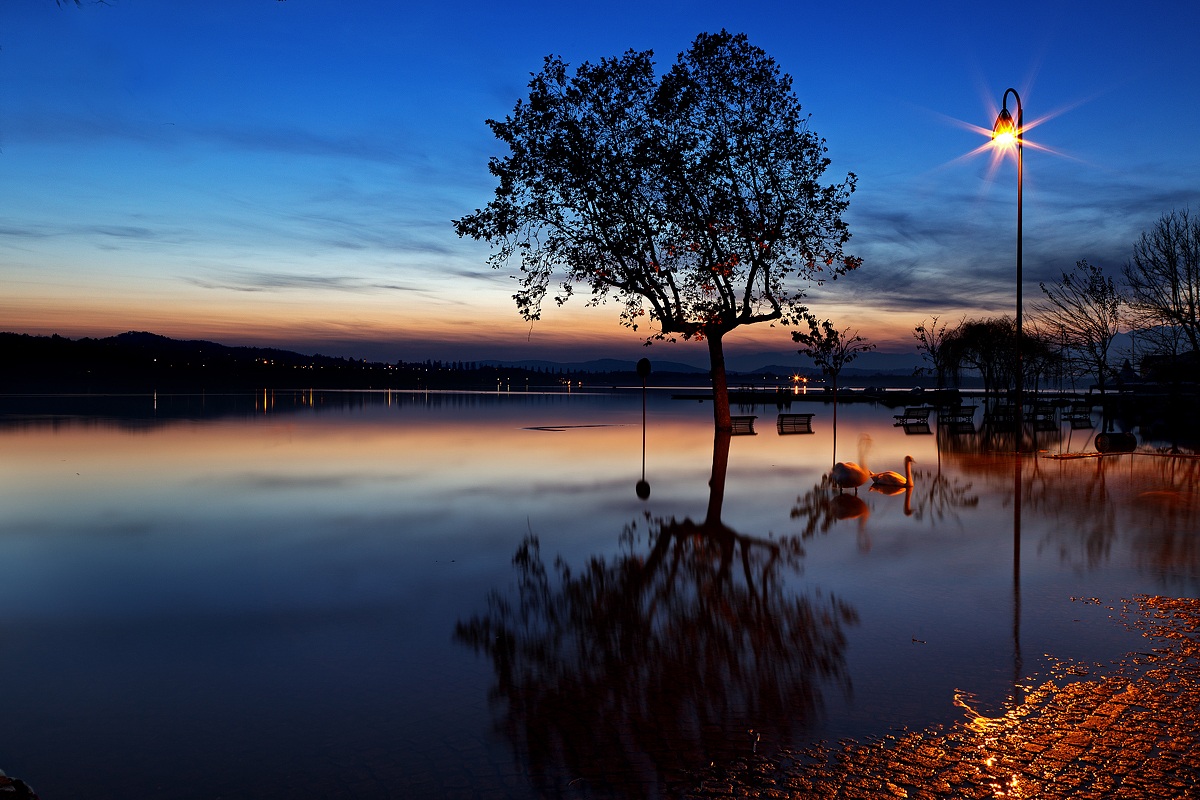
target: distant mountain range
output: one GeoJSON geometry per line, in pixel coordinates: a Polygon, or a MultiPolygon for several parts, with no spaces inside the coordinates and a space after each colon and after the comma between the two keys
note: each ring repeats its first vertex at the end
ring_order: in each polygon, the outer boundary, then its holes
{"type": "Polygon", "coordinates": [[[201,340],[178,340],[147,332],[127,332],[114,337],[72,339],[0,332],[0,392],[64,391],[75,392],[269,388],[280,386],[305,387],[325,386],[369,388],[387,376],[388,365],[317,355],[305,355],[277,348],[231,347],[201,340]]]}
{"type": "MultiPolygon", "coordinates": [[[[512,367],[529,370],[604,373],[636,372],[637,361],[605,358],[578,362],[563,362],[533,359],[512,361],[486,360],[475,363],[496,367],[512,367]]],[[[652,360],[652,370],[656,373],[707,375],[709,370],[681,362],[652,360]]]]}

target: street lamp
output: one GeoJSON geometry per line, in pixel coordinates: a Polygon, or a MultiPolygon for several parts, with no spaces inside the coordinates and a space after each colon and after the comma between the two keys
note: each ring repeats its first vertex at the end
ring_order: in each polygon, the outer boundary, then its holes
{"type": "Polygon", "coordinates": [[[1023,347],[1022,320],[1022,261],[1023,145],[1023,110],[1019,95],[1015,89],[1008,88],[1002,98],[1002,108],[993,127],[992,139],[996,146],[1006,148],[1015,146],[1017,154],[1018,180],[1017,189],[1017,239],[1016,262],[1016,388],[1015,407],[1016,449],[1020,451],[1020,436],[1023,419],[1023,366],[1022,351],[1023,347]],[[1011,92],[1016,104],[1016,118],[1015,122],[1007,107],[1007,99],[1011,92]]]}
{"type": "Polygon", "coordinates": [[[1002,108],[993,127],[992,140],[998,147],[1009,148],[1015,145],[1017,152],[1018,178],[1017,207],[1016,298],[1016,385],[1014,435],[1015,444],[1014,485],[1013,579],[1014,705],[1018,704],[1019,679],[1023,664],[1020,646],[1020,617],[1021,605],[1020,582],[1022,471],[1023,390],[1022,277],[1023,126],[1023,111],[1019,95],[1015,89],[1008,88],[1002,98],[1002,108]],[[1017,115],[1015,122],[1007,108],[1007,99],[1010,92],[1014,97],[1017,115]]]}

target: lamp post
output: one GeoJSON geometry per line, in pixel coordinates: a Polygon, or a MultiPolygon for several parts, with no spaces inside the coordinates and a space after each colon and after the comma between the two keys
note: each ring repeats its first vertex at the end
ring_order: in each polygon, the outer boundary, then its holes
{"type": "Polygon", "coordinates": [[[1013,554],[1013,668],[1014,706],[1021,702],[1019,683],[1023,666],[1020,644],[1021,596],[1020,591],[1022,469],[1023,393],[1022,273],[1023,173],[1023,110],[1019,95],[1015,89],[1008,88],[1002,98],[1002,108],[993,127],[992,140],[999,147],[1009,147],[1015,145],[1017,153],[1018,181],[1017,194],[1016,308],[1016,384],[1014,434],[1015,440],[1013,554]],[[1011,92],[1016,105],[1016,121],[1007,110],[1007,99],[1011,92]]]}
{"type": "Polygon", "coordinates": [[[1016,450],[1020,452],[1023,417],[1023,388],[1022,279],[1023,167],[1023,110],[1019,95],[1015,89],[1008,88],[1002,98],[1002,108],[993,127],[992,140],[997,146],[1006,147],[1016,145],[1018,177],[1017,190],[1017,238],[1016,261],[1016,385],[1015,408],[1016,450]],[[1007,107],[1007,99],[1011,92],[1016,106],[1016,118],[1015,122],[1007,107]]]}

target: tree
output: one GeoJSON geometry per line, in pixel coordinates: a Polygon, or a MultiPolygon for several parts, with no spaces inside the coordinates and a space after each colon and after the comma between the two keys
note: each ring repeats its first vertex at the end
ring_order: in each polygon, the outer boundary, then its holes
{"type": "Polygon", "coordinates": [[[807,320],[810,332],[792,331],[792,340],[802,345],[798,352],[812,359],[815,365],[827,376],[831,379],[834,396],[833,409],[833,461],[837,461],[837,379],[843,367],[857,358],[859,354],[872,350],[876,347],[855,331],[851,332],[848,327],[839,332],[828,319],[819,323],[810,316],[807,320]]]}
{"type": "Polygon", "coordinates": [[[1016,340],[1015,321],[1010,317],[1005,316],[996,318],[965,320],[956,327],[944,344],[948,351],[949,362],[953,364],[956,372],[965,367],[977,370],[982,378],[985,395],[989,395],[1001,387],[1010,385],[1015,377],[1016,355],[1015,344],[1016,340]]]}
{"type": "Polygon", "coordinates": [[[936,389],[944,388],[947,374],[950,369],[949,354],[945,345],[948,338],[953,335],[953,329],[948,329],[947,323],[938,324],[939,316],[933,316],[931,322],[927,323],[923,319],[914,329],[913,334],[917,342],[917,349],[923,359],[931,365],[925,370],[933,373],[936,377],[936,389]]]}
{"type": "Polygon", "coordinates": [[[831,379],[836,394],[837,378],[844,366],[856,359],[861,354],[875,349],[875,345],[869,342],[856,331],[851,332],[849,326],[839,332],[828,319],[817,324],[816,319],[808,318],[808,324],[810,329],[808,333],[797,331],[792,332],[793,341],[802,345],[798,352],[812,359],[816,366],[831,379]]]}
{"type": "Polygon", "coordinates": [[[1120,330],[1120,315],[1123,301],[1113,279],[1100,268],[1081,259],[1070,272],[1062,272],[1059,281],[1048,285],[1044,282],[1038,283],[1048,302],[1034,306],[1044,325],[1051,332],[1058,331],[1065,351],[1064,358],[1068,364],[1075,363],[1083,367],[1083,371],[1094,374],[1101,389],[1105,387],[1107,377],[1113,373],[1108,354],[1113,341],[1120,330]]]}
{"type": "Polygon", "coordinates": [[[1135,246],[1132,258],[1124,267],[1123,274],[1128,291],[1127,301],[1142,339],[1151,342],[1160,353],[1178,355],[1180,343],[1185,342],[1193,352],[1200,352],[1200,220],[1192,219],[1187,209],[1164,214],[1150,232],[1143,232],[1135,246]]]}
{"type": "Polygon", "coordinates": [[[550,56],[529,84],[529,95],[505,120],[487,123],[510,152],[488,164],[498,183],[491,203],[454,222],[457,234],[487,241],[494,249],[488,260],[494,268],[519,264],[517,307],[526,320],[538,320],[552,280],[559,282],[552,299],[561,306],[580,285],[591,291],[590,306],[612,299],[621,304],[620,323],[636,331],[649,321],[647,340],[706,340],[710,354],[717,430],[731,429],[722,337],[739,326],[776,320],[791,326],[805,318],[804,284],[835,277],[859,266],[862,260],[842,253],[850,234],[842,217],[857,180],[852,172],[839,184],[818,183],[829,162],[824,141],[812,132],[791,87],[791,78],[745,36],[722,32],[700,35],[660,80],[655,75],[652,51],[630,51],[620,57],[582,64],[572,76],[560,58],[550,56]]]}
{"type": "MultiPolygon", "coordinates": [[[[951,331],[947,331],[941,345],[948,373],[957,384],[963,369],[972,369],[978,372],[983,382],[985,395],[998,394],[1014,385],[1018,361],[1016,345],[1017,341],[1015,319],[1007,316],[979,319],[965,319],[951,331]]],[[[1058,362],[1049,342],[1051,338],[1034,324],[1023,329],[1021,343],[1021,362],[1025,387],[1035,387],[1056,369],[1058,362]]]]}

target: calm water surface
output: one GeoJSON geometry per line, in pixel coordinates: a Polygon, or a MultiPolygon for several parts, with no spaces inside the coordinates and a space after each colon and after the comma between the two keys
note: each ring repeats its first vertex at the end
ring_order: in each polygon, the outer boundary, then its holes
{"type": "Polygon", "coordinates": [[[789,410],[815,412],[812,435],[777,435],[774,409],[758,409],[757,435],[713,439],[710,406],[651,392],[643,434],[641,392],[600,395],[323,394],[238,398],[129,398],[68,415],[60,398],[43,402],[53,414],[0,416],[0,684],[5,691],[0,768],[31,783],[44,798],[384,797],[667,797],[687,770],[749,752],[956,722],[964,713],[955,698],[998,709],[1056,660],[1106,662],[1139,647],[1109,607],[1138,593],[1194,596],[1200,587],[1200,515],[1195,462],[1146,453],[1072,460],[1053,455],[1091,449],[1091,430],[1042,433],[1040,455],[1020,459],[979,435],[905,434],[885,407],[841,406],[835,440],[831,405],[804,402],[789,410]],[[902,472],[904,455],[915,457],[916,489],[891,496],[865,490],[839,495],[824,480],[835,455],[902,472]]]}

